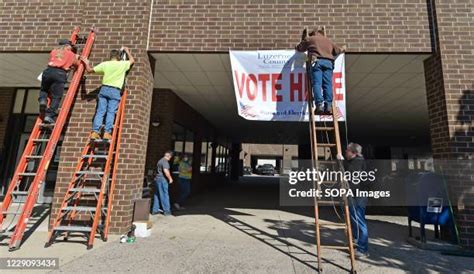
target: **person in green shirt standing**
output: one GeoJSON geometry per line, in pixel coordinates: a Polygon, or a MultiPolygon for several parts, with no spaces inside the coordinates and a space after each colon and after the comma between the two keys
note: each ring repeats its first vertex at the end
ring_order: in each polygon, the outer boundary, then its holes
{"type": "Polygon", "coordinates": [[[121,98],[121,91],[124,84],[126,73],[134,63],[134,59],[131,54],[129,48],[123,46],[123,50],[127,53],[129,60],[120,60],[120,51],[116,50],[112,50],[110,53],[110,60],[101,63],[91,68],[89,61],[84,58],[83,60],[86,66],[86,71],[89,73],[103,74],[102,84],[98,96],[98,102],[95,116],[93,122],[92,131],[90,137],[92,139],[101,139],[99,132],[105,118],[105,123],[103,139],[112,139],[112,134],[111,136],[115,118],[115,114],[118,108],[121,98]]]}
{"type": "Polygon", "coordinates": [[[181,160],[179,164],[179,182],[180,194],[178,199],[174,205],[175,209],[180,210],[186,209],[182,206],[182,205],[188,197],[191,191],[192,166],[192,164],[190,160],[188,155],[185,154],[183,158],[181,160]]]}

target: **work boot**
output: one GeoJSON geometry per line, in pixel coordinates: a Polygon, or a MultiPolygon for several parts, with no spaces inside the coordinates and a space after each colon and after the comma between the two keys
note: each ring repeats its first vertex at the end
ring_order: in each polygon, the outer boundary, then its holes
{"type": "Polygon", "coordinates": [[[46,110],[47,106],[47,100],[43,99],[42,99],[40,100],[39,101],[39,110],[40,114],[44,114],[46,110]]]}
{"type": "Polygon", "coordinates": [[[319,115],[323,114],[324,104],[322,103],[318,104],[317,104],[315,112],[315,115],[319,115]]]}
{"type": "Polygon", "coordinates": [[[101,139],[100,135],[98,135],[100,134],[94,131],[92,131],[90,135],[90,139],[93,140],[101,139]]]}
{"type": "Polygon", "coordinates": [[[46,116],[43,120],[44,123],[47,124],[54,124],[55,122],[56,121],[52,118],[48,116],[46,116]]]}
{"type": "Polygon", "coordinates": [[[104,140],[108,140],[112,139],[112,135],[110,133],[106,132],[105,132],[103,136],[103,137],[104,140]]]}
{"type": "Polygon", "coordinates": [[[326,104],[325,111],[324,110],[325,114],[330,115],[332,115],[332,105],[330,104],[326,104]]]}

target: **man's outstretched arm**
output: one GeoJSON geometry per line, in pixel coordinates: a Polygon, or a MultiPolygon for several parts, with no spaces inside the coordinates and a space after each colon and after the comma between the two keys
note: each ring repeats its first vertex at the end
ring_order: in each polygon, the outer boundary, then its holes
{"type": "Polygon", "coordinates": [[[129,59],[130,65],[133,65],[135,61],[135,60],[131,54],[130,49],[127,47],[123,47],[124,50],[127,54],[129,59]]]}
{"type": "Polygon", "coordinates": [[[86,72],[91,73],[95,72],[94,71],[93,67],[90,64],[89,60],[85,57],[81,57],[81,59],[83,62],[84,63],[86,72]]]}
{"type": "Polygon", "coordinates": [[[307,49],[309,44],[307,40],[305,40],[307,39],[303,40],[294,48],[299,52],[303,52],[307,51],[307,49]]]}

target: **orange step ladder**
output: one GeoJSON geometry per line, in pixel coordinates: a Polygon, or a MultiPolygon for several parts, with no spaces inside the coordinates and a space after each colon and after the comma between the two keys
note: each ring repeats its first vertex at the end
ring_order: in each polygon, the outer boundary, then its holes
{"type": "MultiPolygon", "coordinates": [[[[76,69],[66,95],[64,98],[59,114],[54,124],[47,124],[43,123],[44,116],[40,115],[36,120],[35,124],[23,153],[21,157],[9,186],[0,210],[0,225],[2,228],[0,235],[10,237],[9,246],[9,250],[12,251],[19,249],[26,229],[37,200],[39,192],[45,179],[46,174],[64,127],[67,121],[84,73],[84,66],[81,62],[76,69]],[[9,227],[3,228],[3,223],[7,215],[13,215],[11,224],[15,223],[14,229],[9,227]],[[13,201],[23,197],[17,210],[13,210],[11,205],[13,201]]],[[[89,57],[95,38],[95,31],[91,29],[81,53],[81,57],[89,57]]],[[[78,37],[80,29],[75,28],[70,39],[74,45],[81,39],[78,37]]]]}
{"type": "Polygon", "coordinates": [[[57,216],[48,235],[48,240],[44,247],[50,247],[59,237],[63,237],[63,241],[68,241],[69,237],[74,236],[84,236],[87,240],[87,249],[92,249],[97,232],[100,235],[103,241],[107,241],[112,208],[113,196],[116,178],[124,116],[125,107],[128,90],[124,89],[118,109],[116,113],[112,135],[110,140],[103,139],[89,140],[83,149],[81,156],[77,163],[76,168],[58,212],[57,216]]]}
{"type": "MultiPolygon", "coordinates": [[[[315,228],[318,272],[322,273],[322,266],[321,262],[322,256],[321,249],[332,249],[347,250],[349,256],[351,268],[350,273],[356,273],[356,265],[355,252],[351,227],[349,204],[347,197],[344,194],[343,197],[336,200],[324,200],[315,196],[314,200],[315,228]],[[321,243],[321,227],[330,227],[334,229],[341,228],[345,230],[346,241],[345,245],[325,245],[321,243]],[[333,206],[336,213],[344,222],[329,222],[320,220],[320,206],[333,206]],[[342,210],[342,219],[337,212],[338,209],[342,210]]],[[[339,127],[337,114],[338,110],[334,99],[331,106],[333,110],[329,122],[324,121],[318,124],[316,120],[315,109],[313,105],[313,96],[311,80],[311,60],[307,60],[306,65],[306,82],[309,117],[311,153],[311,165],[314,170],[324,170],[331,167],[331,170],[338,170],[344,172],[344,166],[336,155],[342,155],[342,151],[339,127]],[[322,150],[325,153],[317,153],[322,150]],[[323,168],[322,164],[326,165],[323,168]]],[[[321,192],[321,187],[327,188],[348,189],[349,185],[347,181],[323,181],[318,183],[313,181],[313,188],[321,192]]],[[[307,31],[305,28],[302,35],[302,39],[306,39],[307,31]]]]}

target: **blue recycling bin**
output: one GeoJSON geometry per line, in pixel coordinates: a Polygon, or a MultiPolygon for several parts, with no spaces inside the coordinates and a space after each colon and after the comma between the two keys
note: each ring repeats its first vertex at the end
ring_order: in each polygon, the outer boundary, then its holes
{"type": "Polygon", "coordinates": [[[432,172],[423,172],[409,176],[407,183],[407,192],[408,214],[409,236],[412,237],[412,221],[418,222],[420,225],[420,238],[421,242],[426,242],[425,224],[433,224],[435,231],[435,238],[439,239],[439,227],[441,226],[443,230],[449,231],[452,241],[456,242],[454,227],[453,217],[451,212],[447,193],[444,185],[443,178],[439,175],[432,172]]]}

